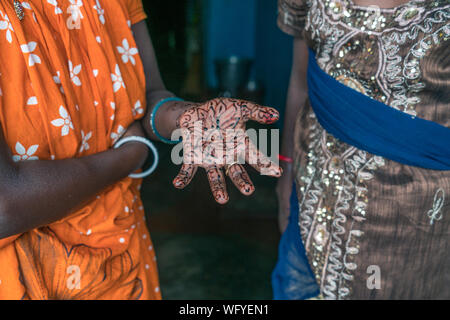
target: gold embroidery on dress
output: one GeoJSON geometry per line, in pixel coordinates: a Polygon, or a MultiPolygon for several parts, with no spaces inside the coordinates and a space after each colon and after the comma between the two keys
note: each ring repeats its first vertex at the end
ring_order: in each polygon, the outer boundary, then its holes
{"type": "MultiPolygon", "coordinates": [[[[355,6],[347,0],[309,1],[309,9],[305,29],[313,43],[319,66],[327,73],[346,85],[368,96],[409,114],[416,116],[415,105],[421,102],[416,94],[424,89],[420,64],[427,53],[434,47],[449,39],[450,31],[450,5],[445,5],[443,0],[428,1],[413,0],[394,9],[377,10],[355,6]],[[364,65],[377,64],[376,73],[368,76],[363,73],[364,65]],[[401,56],[399,47],[412,42],[411,49],[406,57],[401,56]],[[348,59],[348,55],[364,58],[348,59]]],[[[354,258],[360,251],[359,241],[364,235],[362,226],[368,215],[369,201],[368,182],[373,179],[377,169],[385,165],[385,159],[349,146],[326,133],[311,112],[308,117],[314,119],[311,127],[305,165],[300,166],[297,182],[299,187],[300,210],[299,225],[309,260],[323,297],[327,299],[343,299],[351,297],[352,291],[353,272],[358,268],[354,258]]],[[[428,213],[431,224],[442,219],[443,191],[436,194],[433,207],[428,213]]]]}

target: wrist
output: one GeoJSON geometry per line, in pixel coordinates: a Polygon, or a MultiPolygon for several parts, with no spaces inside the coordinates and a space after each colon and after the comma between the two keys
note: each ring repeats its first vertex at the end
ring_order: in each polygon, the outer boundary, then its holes
{"type": "Polygon", "coordinates": [[[125,144],[129,143],[132,146],[129,148],[139,148],[135,153],[137,158],[140,162],[136,169],[140,169],[144,164],[148,153],[143,153],[141,148],[132,143],[136,142],[145,146],[152,151],[153,157],[153,164],[147,169],[141,172],[137,173],[133,173],[129,174],[129,178],[141,179],[146,177],[153,173],[156,169],[158,165],[159,159],[159,155],[157,150],[153,143],[152,143],[147,139],[143,137],[138,135],[139,136],[129,136],[122,139],[117,142],[114,146],[115,149],[119,148],[125,144]],[[141,156],[146,155],[145,158],[141,156]]]}
{"type": "Polygon", "coordinates": [[[127,171],[129,171],[127,174],[131,173],[141,168],[144,164],[149,155],[149,150],[147,146],[139,142],[130,141],[117,148],[117,151],[121,152],[122,155],[128,160],[130,165],[127,171]]]}
{"type": "Polygon", "coordinates": [[[170,124],[171,122],[171,128],[172,132],[179,128],[178,123],[178,121],[183,114],[187,111],[198,104],[195,103],[183,101],[178,103],[179,104],[178,108],[175,108],[173,114],[172,113],[170,124]]]}
{"type": "Polygon", "coordinates": [[[177,120],[185,111],[189,109],[190,104],[183,101],[182,99],[174,97],[171,97],[160,100],[155,106],[152,110],[150,118],[150,126],[153,134],[161,141],[170,144],[175,144],[179,142],[178,140],[172,141],[172,136],[173,132],[177,129],[177,120]]]}
{"type": "Polygon", "coordinates": [[[291,177],[293,176],[293,171],[294,173],[293,167],[293,163],[289,162],[280,161],[279,166],[282,168],[283,172],[282,178],[291,177]]]}
{"type": "Polygon", "coordinates": [[[193,107],[194,107],[198,104],[192,102],[182,101],[184,102],[180,103],[180,107],[174,112],[173,117],[174,120],[172,124],[174,130],[178,129],[178,119],[187,111],[193,107]]]}

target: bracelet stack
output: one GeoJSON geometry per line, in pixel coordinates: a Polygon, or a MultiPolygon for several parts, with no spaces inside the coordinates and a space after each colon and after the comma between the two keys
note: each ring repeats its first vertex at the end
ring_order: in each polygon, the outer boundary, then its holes
{"type": "Polygon", "coordinates": [[[153,132],[157,137],[159,140],[167,144],[177,144],[181,142],[181,140],[175,141],[164,138],[156,129],[155,121],[156,117],[156,114],[160,107],[164,105],[166,103],[172,101],[183,101],[183,99],[175,97],[168,97],[170,98],[161,99],[163,100],[159,101],[153,109],[150,118],[150,126],[153,132]]]}

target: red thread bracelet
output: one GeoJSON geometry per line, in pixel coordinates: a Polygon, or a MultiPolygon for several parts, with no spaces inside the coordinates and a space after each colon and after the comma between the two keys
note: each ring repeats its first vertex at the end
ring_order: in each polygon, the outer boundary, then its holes
{"type": "Polygon", "coordinates": [[[292,163],[293,161],[293,159],[292,158],[281,155],[278,156],[278,157],[280,161],[283,161],[288,163],[292,163]]]}

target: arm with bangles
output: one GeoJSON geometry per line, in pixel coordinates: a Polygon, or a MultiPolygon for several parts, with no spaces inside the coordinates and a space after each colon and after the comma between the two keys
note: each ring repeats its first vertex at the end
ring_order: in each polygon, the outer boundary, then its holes
{"type": "MultiPolygon", "coordinates": [[[[84,157],[61,160],[44,160],[13,162],[11,152],[3,137],[2,129],[0,126],[0,239],[19,234],[35,228],[44,226],[61,219],[81,208],[92,200],[96,195],[109,186],[125,178],[131,173],[142,166],[148,154],[148,148],[142,143],[127,143],[119,148],[84,157]]],[[[137,122],[130,126],[124,136],[143,136],[143,132],[140,124],[137,122]]]]}
{"type": "MultiPolygon", "coordinates": [[[[172,93],[167,91],[162,81],[150,35],[145,20],[132,26],[134,35],[143,63],[146,76],[148,109],[143,121],[143,125],[148,135],[155,140],[160,140],[155,131],[166,140],[170,140],[173,132],[178,129],[183,129],[183,146],[184,154],[199,154],[211,147],[212,143],[208,141],[194,141],[190,139],[194,136],[195,125],[201,123],[202,130],[215,129],[220,132],[219,138],[225,146],[227,130],[244,131],[246,122],[250,120],[265,124],[271,124],[278,120],[279,114],[274,108],[263,107],[247,101],[232,99],[218,98],[202,103],[198,103],[179,101],[168,101],[160,108],[160,102],[167,98],[174,97],[172,93]],[[154,114],[154,128],[150,123],[153,112],[154,114]],[[194,147],[201,145],[201,151],[194,147]],[[158,108],[155,113],[153,108],[158,108]]],[[[214,155],[206,154],[206,158],[200,163],[184,163],[178,175],[173,182],[175,187],[181,189],[189,184],[199,167],[205,169],[213,196],[218,203],[223,204],[229,200],[225,182],[225,175],[229,176],[235,186],[245,195],[251,195],[255,189],[246,171],[241,163],[226,163],[225,159],[227,152],[232,153],[237,157],[243,159],[258,171],[270,176],[277,177],[281,176],[281,169],[257,149],[245,134],[237,136],[237,145],[225,151],[222,159],[213,159],[214,155]],[[256,158],[258,161],[249,161],[256,158]]]]}
{"type": "MultiPolygon", "coordinates": [[[[116,149],[111,149],[97,154],[84,157],[52,161],[44,160],[17,162],[12,161],[12,154],[3,136],[3,131],[0,125],[0,239],[20,234],[35,228],[45,226],[64,218],[80,209],[95,198],[101,191],[125,178],[130,174],[141,167],[148,155],[148,147],[140,142],[129,142],[116,149]]],[[[122,138],[136,136],[146,137],[141,122],[136,120],[126,131],[122,138]]],[[[163,96],[168,94],[163,92],[163,96]]]]}
{"type": "Polygon", "coordinates": [[[279,203],[279,227],[282,234],[287,227],[290,210],[290,197],[292,190],[292,186],[294,182],[294,176],[292,159],[294,156],[294,140],[295,124],[298,113],[305,103],[307,98],[307,83],[308,49],[305,40],[299,38],[294,38],[293,61],[286,106],[281,153],[286,159],[280,163],[284,173],[282,177],[278,181],[276,189],[279,203]]]}

